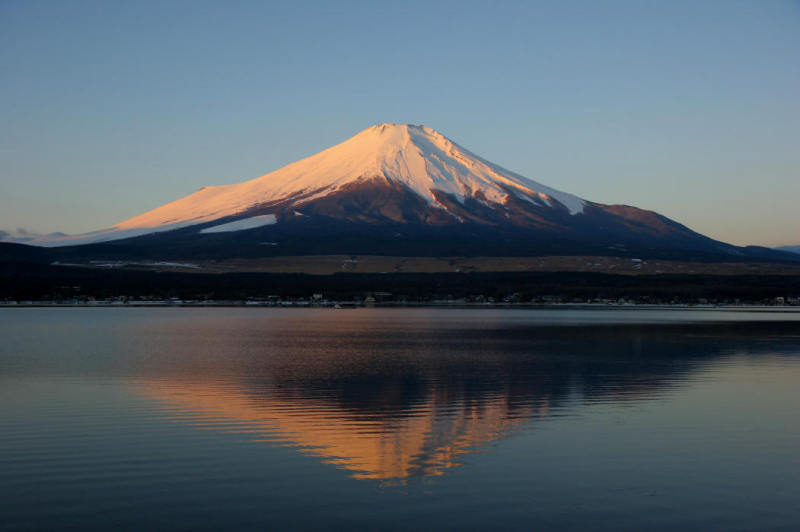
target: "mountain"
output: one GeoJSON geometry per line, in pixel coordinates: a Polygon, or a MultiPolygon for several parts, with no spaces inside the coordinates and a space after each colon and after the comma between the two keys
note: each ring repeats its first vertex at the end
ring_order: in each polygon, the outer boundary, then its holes
{"type": "MultiPolygon", "coordinates": [[[[41,238],[32,243],[43,245],[66,245],[108,241],[157,232],[167,231],[217,220],[246,218],[252,221],[219,229],[237,230],[276,223],[276,214],[299,216],[302,209],[320,210],[336,218],[367,221],[422,222],[438,225],[463,222],[476,216],[463,208],[465,200],[470,199],[496,210],[511,197],[553,209],[568,210],[570,214],[582,212],[585,202],[579,198],[555,190],[512,173],[483,160],[458,146],[436,131],[422,126],[383,124],[367,129],[341,144],[256,179],[235,185],[205,187],[188,196],[108,228],[87,234],[57,238],[41,238]],[[360,201],[363,205],[345,214],[349,204],[360,201]],[[254,217],[265,210],[271,213],[261,218],[254,217]],[[358,201],[341,197],[359,195],[358,201]]],[[[205,227],[206,233],[218,231],[213,227],[205,227]]]]}
{"type": "Polygon", "coordinates": [[[205,187],[188,196],[105,229],[81,235],[40,237],[28,243],[45,247],[80,246],[81,252],[103,256],[135,256],[228,258],[278,255],[349,253],[403,255],[518,255],[573,254],[629,255],[667,258],[762,257],[785,257],[789,255],[764,248],[742,248],[715,241],[657,213],[625,205],[604,205],[562,192],[502,168],[474,154],[434,130],[421,125],[383,124],[364,130],[343,143],[258,178],[240,184],[205,187]]]}
{"type": "Polygon", "coordinates": [[[775,248],[774,249],[781,251],[797,254],[800,254],[800,245],[797,245],[793,246],[783,246],[775,248]]]}

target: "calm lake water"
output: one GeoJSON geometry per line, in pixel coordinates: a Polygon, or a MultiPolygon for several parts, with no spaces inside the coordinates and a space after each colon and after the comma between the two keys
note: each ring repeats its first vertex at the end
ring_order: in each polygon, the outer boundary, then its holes
{"type": "Polygon", "coordinates": [[[134,309],[0,309],[0,530],[218,529],[330,529],[799,530],[800,519],[800,314],[772,312],[592,310],[310,309],[134,309]]]}

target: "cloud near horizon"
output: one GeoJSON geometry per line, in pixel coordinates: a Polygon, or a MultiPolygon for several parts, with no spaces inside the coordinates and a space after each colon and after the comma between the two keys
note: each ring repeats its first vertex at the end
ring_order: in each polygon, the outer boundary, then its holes
{"type": "Polygon", "coordinates": [[[64,233],[59,232],[47,233],[39,233],[28,230],[22,227],[18,227],[13,230],[8,230],[0,229],[0,241],[5,242],[23,243],[45,236],[65,236],[64,233]]]}

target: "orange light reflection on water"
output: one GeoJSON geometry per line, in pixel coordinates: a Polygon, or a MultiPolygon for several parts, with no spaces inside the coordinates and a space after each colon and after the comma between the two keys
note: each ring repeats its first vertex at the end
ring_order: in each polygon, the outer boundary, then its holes
{"type": "Polygon", "coordinates": [[[448,469],[461,465],[460,458],[467,453],[475,452],[512,431],[533,417],[547,414],[548,403],[511,407],[504,395],[493,395],[480,401],[446,400],[435,392],[427,393],[422,400],[394,415],[377,415],[349,410],[333,401],[322,398],[285,399],[277,396],[257,395],[228,384],[173,381],[141,382],[135,385],[136,391],[167,405],[165,412],[168,419],[202,428],[232,433],[247,434],[252,440],[293,446],[328,463],[353,472],[352,477],[361,479],[401,480],[416,476],[439,476],[448,469]]]}

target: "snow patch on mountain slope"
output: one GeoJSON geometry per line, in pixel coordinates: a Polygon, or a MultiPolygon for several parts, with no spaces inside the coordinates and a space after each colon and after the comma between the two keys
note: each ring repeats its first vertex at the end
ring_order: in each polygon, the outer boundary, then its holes
{"type": "Polygon", "coordinates": [[[263,215],[246,218],[227,223],[206,228],[198,232],[203,233],[211,233],[230,232],[251,229],[268,225],[274,225],[277,221],[275,214],[266,214],[268,215],[263,215]]]}

